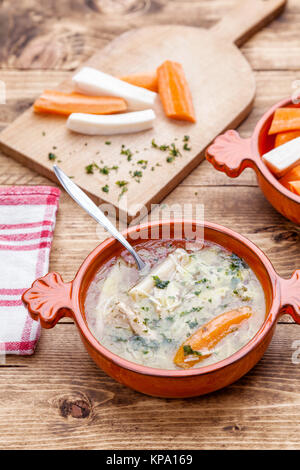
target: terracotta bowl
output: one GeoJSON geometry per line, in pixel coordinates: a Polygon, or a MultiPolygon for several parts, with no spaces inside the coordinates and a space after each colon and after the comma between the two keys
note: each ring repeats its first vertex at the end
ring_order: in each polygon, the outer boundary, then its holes
{"type": "MultiPolygon", "coordinates": [[[[42,328],[52,328],[64,315],[73,318],[87,351],[100,368],[116,380],[142,393],[160,397],[190,397],[208,393],[224,387],[237,380],[251,369],[261,358],[272,338],[278,318],[285,313],[289,314],[300,324],[300,270],[295,271],[289,281],[278,276],[265,254],[249,240],[229,229],[216,224],[204,223],[204,239],[218,244],[235,253],[244,259],[256,274],[264,290],[266,303],[266,315],[264,324],[252,340],[240,350],[226,359],[211,365],[190,370],[166,370],[148,367],[131,362],[118,356],[101,345],[95,338],[90,331],[85,318],[84,304],[88,287],[100,266],[121,251],[119,243],[113,239],[107,239],[91,252],[79,269],[73,282],[64,283],[60,275],[56,273],[50,273],[34,282],[31,288],[23,294],[23,300],[33,318],[40,321],[42,328]]],[[[182,227],[182,220],[173,220],[140,225],[129,229],[123,233],[133,244],[138,244],[139,240],[132,241],[129,234],[144,232],[143,241],[149,237],[151,228],[159,232],[159,237],[162,238],[162,227],[170,223],[171,240],[178,224],[182,227]]],[[[194,230],[201,223],[184,220],[184,226],[194,230]]]]}
{"type": "Polygon", "coordinates": [[[254,169],[256,173],[258,182],[265,196],[275,209],[293,222],[300,224],[300,196],[293,193],[280,184],[261,159],[262,155],[270,150],[274,147],[275,135],[268,135],[275,110],[281,107],[300,107],[291,102],[291,99],[285,99],[276,104],[268,111],[264,114],[257,124],[251,138],[242,139],[236,131],[230,130],[219,136],[215,140],[208,148],[206,152],[206,157],[218,171],[221,171],[234,178],[240,175],[245,168],[249,167],[254,169]]]}

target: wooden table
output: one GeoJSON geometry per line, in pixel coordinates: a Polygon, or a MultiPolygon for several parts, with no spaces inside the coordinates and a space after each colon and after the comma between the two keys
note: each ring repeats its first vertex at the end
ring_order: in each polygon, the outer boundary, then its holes
{"type": "MultiPolygon", "coordinates": [[[[300,364],[292,364],[293,340],[300,340],[300,328],[287,318],[279,323],[272,343],[264,357],[250,373],[226,389],[207,396],[184,400],[156,399],[132,391],[117,383],[96,367],[85,351],[75,327],[70,321],[61,321],[54,330],[43,331],[36,353],[31,357],[8,356],[6,365],[0,366],[0,449],[40,449],[185,449],[241,449],[300,448],[300,364]]],[[[0,79],[5,81],[7,89],[7,105],[0,105],[0,128],[4,128],[33,102],[34,98],[45,88],[55,86],[85,59],[115,36],[130,28],[153,23],[184,23],[188,25],[210,27],[234,4],[234,0],[197,0],[186,2],[179,0],[55,0],[48,2],[33,0],[1,0],[0,5],[0,79]]],[[[224,224],[250,238],[268,255],[281,276],[289,277],[293,270],[300,267],[299,228],[278,214],[268,203],[257,186],[254,173],[249,170],[233,181],[215,170],[205,161],[166,198],[165,203],[184,202],[205,203],[205,219],[224,224]]],[[[249,136],[257,120],[270,105],[290,94],[292,81],[300,77],[300,0],[291,0],[284,14],[246,43],[242,49],[255,71],[257,83],[257,95],[252,113],[240,127],[243,136],[249,136]]],[[[51,258],[50,268],[61,273],[66,281],[72,279],[80,263],[105,235],[97,230],[95,223],[62,192],[51,258]]],[[[26,185],[49,184],[48,180],[1,154],[0,159],[0,185],[26,185]]]]}

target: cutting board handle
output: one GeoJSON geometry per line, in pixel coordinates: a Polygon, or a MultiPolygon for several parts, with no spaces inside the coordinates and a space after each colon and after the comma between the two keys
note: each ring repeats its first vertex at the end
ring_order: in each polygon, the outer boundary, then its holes
{"type": "Polygon", "coordinates": [[[224,40],[230,41],[234,43],[238,46],[242,45],[246,41],[256,32],[272,20],[282,12],[288,0],[237,0],[237,5],[219,22],[210,30],[219,36],[224,40]]]}

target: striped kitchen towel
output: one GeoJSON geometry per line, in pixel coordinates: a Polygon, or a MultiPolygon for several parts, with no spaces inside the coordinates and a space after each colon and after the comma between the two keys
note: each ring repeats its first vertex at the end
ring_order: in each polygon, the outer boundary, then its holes
{"type": "Polygon", "coordinates": [[[29,288],[34,280],[42,276],[48,272],[49,256],[53,235],[60,192],[57,188],[45,186],[24,186],[0,188],[0,353],[2,357],[7,354],[29,355],[33,353],[40,335],[40,326],[38,322],[32,320],[22,302],[21,297],[24,291],[29,288]]]}

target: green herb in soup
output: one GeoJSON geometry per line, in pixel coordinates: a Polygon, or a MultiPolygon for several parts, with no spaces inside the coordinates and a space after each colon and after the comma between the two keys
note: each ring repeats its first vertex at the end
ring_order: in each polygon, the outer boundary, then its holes
{"type": "Polygon", "coordinates": [[[167,369],[177,369],[204,366],[221,360],[231,355],[249,342],[263,323],[265,316],[265,302],[262,288],[254,273],[246,263],[235,254],[229,252],[215,244],[205,244],[201,249],[196,244],[172,241],[154,241],[139,243],[139,254],[152,265],[150,273],[143,277],[134,265],[126,261],[126,256],[121,256],[101,269],[91,284],[87,296],[85,304],[86,317],[91,331],[101,344],[118,355],[131,361],[152,367],[167,369]]]}

